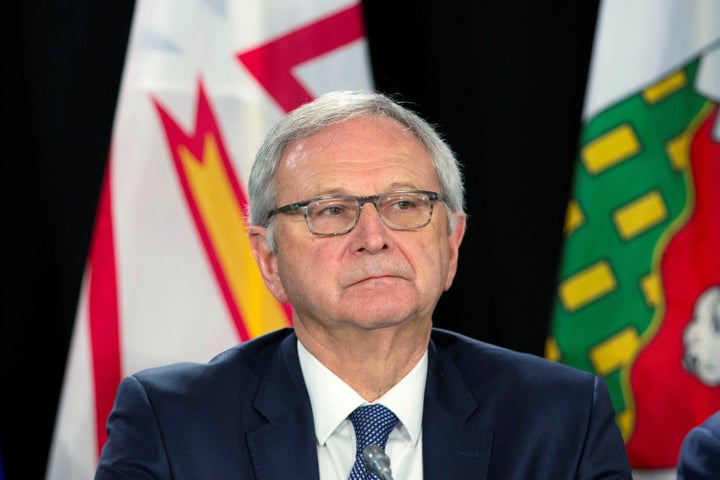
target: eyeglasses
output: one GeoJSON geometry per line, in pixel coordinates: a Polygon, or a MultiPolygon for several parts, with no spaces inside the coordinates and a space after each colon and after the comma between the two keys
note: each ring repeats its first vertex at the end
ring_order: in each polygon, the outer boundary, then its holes
{"type": "Polygon", "coordinates": [[[311,233],[319,235],[341,235],[349,232],[357,225],[363,206],[367,203],[374,204],[381,220],[384,225],[393,230],[415,230],[424,227],[431,221],[434,201],[446,201],[444,196],[434,192],[419,190],[409,190],[384,193],[370,196],[338,196],[314,198],[283,206],[269,212],[269,217],[279,213],[303,212],[306,224],[311,233]]]}

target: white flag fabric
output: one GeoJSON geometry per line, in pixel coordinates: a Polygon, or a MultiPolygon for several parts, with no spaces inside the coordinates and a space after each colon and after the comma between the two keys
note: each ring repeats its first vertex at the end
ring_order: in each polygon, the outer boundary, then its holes
{"type": "Polygon", "coordinates": [[[338,89],[373,88],[361,9],[358,1],[326,0],[202,0],[175,2],[168,0],[138,0],[135,8],[105,176],[74,329],[47,470],[46,479],[93,479],[100,450],[106,438],[105,424],[120,378],[140,369],[180,361],[206,361],[229,346],[291,323],[288,307],[278,304],[265,288],[251,256],[245,228],[246,180],[256,151],[270,126],[288,111],[325,92],[338,89]]]}

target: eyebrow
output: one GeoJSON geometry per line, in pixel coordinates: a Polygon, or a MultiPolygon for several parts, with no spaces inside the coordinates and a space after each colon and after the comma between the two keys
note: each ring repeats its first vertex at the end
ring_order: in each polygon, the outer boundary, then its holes
{"type": "MultiPolygon", "coordinates": [[[[314,194],[309,194],[304,198],[316,198],[332,196],[359,196],[355,193],[351,193],[343,188],[334,188],[327,190],[321,190],[314,194]]],[[[412,190],[433,190],[430,188],[421,188],[410,182],[395,182],[389,185],[389,189],[381,192],[376,192],[379,194],[397,191],[412,190]]]]}

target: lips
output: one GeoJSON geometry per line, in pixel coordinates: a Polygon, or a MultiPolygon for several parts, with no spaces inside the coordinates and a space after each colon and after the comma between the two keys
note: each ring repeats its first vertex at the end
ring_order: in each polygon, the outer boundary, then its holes
{"type": "Polygon", "coordinates": [[[364,278],[361,279],[349,285],[349,286],[353,286],[358,285],[364,283],[371,283],[375,281],[378,281],[394,279],[402,278],[397,276],[391,275],[384,275],[382,276],[375,276],[364,278]]]}
{"type": "Polygon", "coordinates": [[[366,281],[379,280],[391,278],[396,278],[408,280],[412,279],[412,273],[410,267],[404,264],[368,264],[349,269],[342,273],[340,280],[340,284],[345,287],[355,285],[366,281]]]}

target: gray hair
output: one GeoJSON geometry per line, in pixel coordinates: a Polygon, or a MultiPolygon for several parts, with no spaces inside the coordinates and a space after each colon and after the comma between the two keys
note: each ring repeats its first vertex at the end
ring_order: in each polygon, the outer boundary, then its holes
{"type": "MultiPolygon", "coordinates": [[[[289,113],[271,129],[257,153],[249,178],[249,224],[269,227],[267,237],[270,250],[275,250],[273,221],[268,214],[276,207],[277,193],[274,176],[285,150],[291,143],[308,138],[333,125],[362,116],[377,116],[391,118],[405,127],[422,143],[432,162],[443,193],[447,199],[445,203],[448,213],[455,212],[464,213],[464,189],[461,168],[450,147],[430,124],[413,112],[383,94],[367,91],[338,91],[325,94],[289,113]]],[[[448,214],[450,232],[455,228],[455,217],[448,214]]]]}

